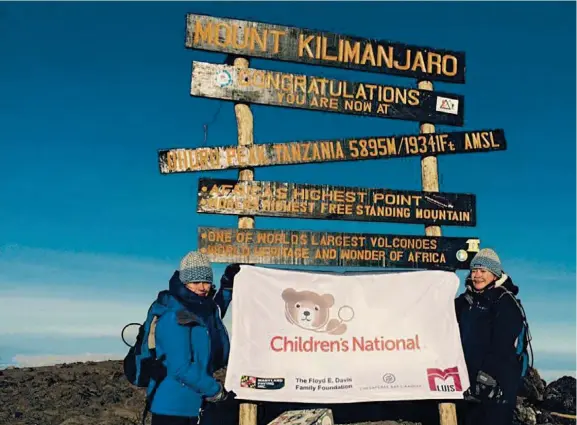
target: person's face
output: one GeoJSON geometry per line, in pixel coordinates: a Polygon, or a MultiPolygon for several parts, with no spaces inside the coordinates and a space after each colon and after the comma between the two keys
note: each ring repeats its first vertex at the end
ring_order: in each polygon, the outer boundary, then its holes
{"type": "Polygon", "coordinates": [[[206,297],[209,293],[212,286],[209,282],[190,282],[185,284],[185,287],[190,291],[201,297],[206,297]]]}
{"type": "Polygon", "coordinates": [[[491,272],[484,269],[477,268],[472,270],[471,276],[475,289],[480,291],[496,280],[496,276],[491,272]]]}

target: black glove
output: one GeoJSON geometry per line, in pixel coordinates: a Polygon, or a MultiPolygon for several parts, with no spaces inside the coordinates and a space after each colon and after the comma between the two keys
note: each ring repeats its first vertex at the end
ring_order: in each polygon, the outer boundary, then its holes
{"type": "Polygon", "coordinates": [[[236,264],[231,264],[227,266],[221,279],[221,288],[231,290],[233,289],[235,275],[240,271],[240,265],[235,263],[236,264]]]}
{"type": "Polygon", "coordinates": [[[222,403],[233,399],[236,395],[233,391],[230,392],[225,389],[221,384],[218,393],[211,397],[206,397],[205,400],[210,403],[222,403]]]}
{"type": "Polygon", "coordinates": [[[469,402],[480,403],[481,401],[480,399],[476,397],[472,394],[471,387],[469,387],[463,394],[463,396],[464,400],[469,402]]]}
{"type": "Polygon", "coordinates": [[[477,375],[476,381],[464,394],[465,399],[469,401],[481,402],[483,400],[500,401],[503,395],[502,391],[496,380],[491,376],[480,370],[477,375]]]}

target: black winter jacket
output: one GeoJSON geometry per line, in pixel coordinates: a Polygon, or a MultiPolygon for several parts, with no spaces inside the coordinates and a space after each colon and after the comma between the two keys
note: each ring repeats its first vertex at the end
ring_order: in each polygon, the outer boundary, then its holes
{"type": "Polygon", "coordinates": [[[492,287],[480,292],[475,291],[468,277],[466,291],[455,299],[455,307],[460,330],[462,345],[472,387],[475,383],[478,371],[483,371],[496,379],[503,392],[503,398],[514,403],[521,377],[521,366],[517,359],[515,344],[523,325],[523,316],[512,295],[516,296],[520,290],[505,273],[492,287]]]}

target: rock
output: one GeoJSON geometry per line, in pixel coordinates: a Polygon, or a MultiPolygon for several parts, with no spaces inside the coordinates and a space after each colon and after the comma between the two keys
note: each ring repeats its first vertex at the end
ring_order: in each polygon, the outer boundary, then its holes
{"type": "Polygon", "coordinates": [[[90,423],[90,418],[89,418],[85,416],[77,416],[79,417],[74,417],[67,419],[59,424],[60,425],[84,425],[88,423],[90,423]]]}
{"type": "Polygon", "coordinates": [[[531,425],[537,425],[537,416],[535,411],[532,407],[520,405],[518,404],[515,409],[514,416],[514,424],[531,425]]]}
{"type": "Polygon", "coordinates": [[[267,425],[292,425],[290,424],[299,425],[334,425],[333,415],[331,409],[324,409],[315,409],[287,411],[283,413],[273,420],[267,425]]]}
{"type": "Polygon", "coordinates": [[[552,412],[567,413],[575,415],[576,411],[576,398],[575,394],[576,390],[576,379],[573,377],[565,376],[549,384],[546,388],[544,394],[544,400],[541,406],[542,408],[552,412]]]}
{"type": "Polygon", "coordinates": [[[537,404],[543,401],[544,394],[545,390],[545,382],[541,378],[537,370],[531,367],[524,379],[518,394],[521,397],[527,398],[532,404],[537,404]]]}

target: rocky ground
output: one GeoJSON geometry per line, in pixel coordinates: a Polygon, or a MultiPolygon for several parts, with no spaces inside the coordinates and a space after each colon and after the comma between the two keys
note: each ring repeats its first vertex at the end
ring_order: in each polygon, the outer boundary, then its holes
{"type": "MultiPolygon", "coordinates": [[[[46,367],[0,370],[0,425],[137,425],[141,423],[144,394],[142,390],[132,387],[123,376],[121,362],[117,361],[76,363],[46,367]]],[[[548,384],[541,379],[536,370],[532,370],[519,394],[514,425],[562,425],[575,424],[576,404],[575,396],[576,386],[574,377],[563,377],[548,384]]],[[[438,425],[438,416],[436,404],[430,402],[404,403],[371,403],[332,406],[336,422],[340,424],[405,425],[419,424],[424,425],[438,425]]],[[[259,425],[265,425],[283,411],[294,406],[267,403],[259,407],[259,425]]],[[[222,380],[225,374],[222,370],[216,377],[222,380]]]]}

